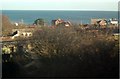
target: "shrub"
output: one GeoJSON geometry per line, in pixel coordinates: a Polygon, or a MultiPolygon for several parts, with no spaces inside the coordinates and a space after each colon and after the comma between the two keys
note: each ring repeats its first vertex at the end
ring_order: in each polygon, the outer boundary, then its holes
{"type": "Polygon", "coordinates": [[[60,28],[52,29],[45,27],[41,29],[43,30],[41,31],[36,31],[34,35],[28,42],[31,44],[32,48],[32,49],[27,52],[32,55],[30,55],[31,60],[33,56],[37,57],[37,59],[33,59],[34,64],[31,64],[31,65],[24,68],[28,74],[26,74],[29,78],[30,76],[35,77],[116,77],[114,78],[118,77],[118,71],[119,73],[118,66],[119,62],[118,61],[118,42],[111,40],[107,40],[107,36],[100,33],[102,32],[98,33],[102,36],[99,36],[95,37],[93,33],[86,31],[81,31],[77,32],[76,29],[72,28],[60,28]]]}

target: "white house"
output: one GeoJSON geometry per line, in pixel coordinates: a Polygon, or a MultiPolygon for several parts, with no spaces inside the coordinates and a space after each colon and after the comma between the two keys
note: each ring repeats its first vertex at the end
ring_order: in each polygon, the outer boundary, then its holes
{"type": "Polygon", "coordinates": [[[12,37],[13,40],[15,37],[29,37],[33,36],[34,29],[30,28],[26,28],[28,29],[13,29],[13,33],[15,33],[12,37]]]}
{"type": "Polygon", "coordinates": [[[110,19],[110,24],[114,25],[118,25],[118,20],[116,19],[110,19]]]}

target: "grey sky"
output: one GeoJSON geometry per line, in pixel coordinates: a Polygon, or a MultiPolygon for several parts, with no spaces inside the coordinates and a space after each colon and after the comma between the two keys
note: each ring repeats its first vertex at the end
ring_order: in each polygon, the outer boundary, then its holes
{"type": "Polygon", "coordinates": [[[2,9],[5,10],[97,10],[112,11],[117,11],[118,9],[118,1],[120,0],[2,0],[2,9]]]}

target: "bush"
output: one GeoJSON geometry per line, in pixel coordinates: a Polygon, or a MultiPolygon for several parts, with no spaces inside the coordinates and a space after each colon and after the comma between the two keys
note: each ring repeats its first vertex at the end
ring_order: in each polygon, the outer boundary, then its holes
{"type": "Polygon", "coordinates": [[[34,35],[28,42],[31,44],[32,48],[28,53],[29,53],[32,59],[33,55],[37,57],[39,59],[33,59],[34,64],[32,64],[24,68],[27,71],[26,76],[30,77],[113,77],[117,78],[119,74],[118,65],[119,64],[118,57],[118,42],[111,40],[107,40],[107,36],[108,37],[110,36],[103,35],[96,37],[95,38],[94,34],[87,31],[81,32],[83,31],[75,32],[77,31],[73,28],[61,28],[51,29],[46,27],[41,29],[43,30],[41,31],[36,31],[34,35]]]}

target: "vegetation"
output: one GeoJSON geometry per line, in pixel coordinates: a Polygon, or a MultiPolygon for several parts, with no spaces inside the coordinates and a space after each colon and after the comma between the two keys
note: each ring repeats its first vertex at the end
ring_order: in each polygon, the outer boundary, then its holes
{"type": "Polygon", "coordinates": [[[38,20],[37,18],[34,22],[34,24],[38,25],[39,26],[44,26],[45,22],[44,23],[44,19],[40,18],[38,20]]]}
{"type": "MultiPolygon", "coordinates": [[[[84,31],[82,30],[76,31],[76,28],[70,27],[72,28],[60,28],[52,29],[45,27],[40,31],[36,31],[33,37],[28,40],[30,41],[26,41],[27,45],[28,43],[33,47],[29,48],[27,47],[24,49],[28,51],[23,51],[21,52],[25,52],[21,55],[19,53],[20,51],[18,51],[16,55],[14,57],[14,62],[19,63],[20,71],[19,69],[20,73],[15,75],[19,76],[30,77],[86,77],[90,78],[92,77],[97,78],[95,77],[109,78],[113,77],[114,78],[118,78],[119,76],[119,62],[118,57],[119,49],[119,45],[118,41],[114,41],[114,40],[109,38],[110,36],[111,35],[107,35],[102,32],[98,32],[99,37],[94,33],[88,31],[84,31]]],[[[22,41],[19,41],[18,44],[22,44],[23,43],[23,39],[22,41]]]]}
{"type": "Polygon", "coordinates": [[[21,29],[26,28],[26,25],[24,24],[20,24],[17,26],[16,26],[10,22],[9,18],[8,17],[4,15],[0,15],[2,18],[1,26],[0,27],[2,31],[2,35],[1,33],[2,36],[7,36],[12,34],[12,29],[21,29]]]}
{"type": "MultiPolygon", "coordinates": [[[[63,25],[64,24],[60,24],[57,28],[54,29],[46,27],[38,27],[34,29],[38,29],[34,34],[34,36],[30,38],[26,39],[17,38],[16,41],[17,41],[16,46],[18,46],[18,47],[17,51],[12,54],[12,58],[10,61],[12,62],[3,63],[3,77],[85,77],[92,78],[90,77],[98,78],[96,77],[107,78],[118,78],[119,76],[119,44],[118,40],[114,40],[111,36],[112,36],[110,31],[102,30],[103,31],[93,32],[90,30],[82,30],[76,26],[70,27],[71,28],[66,28],[62,27],[63,25]],[[41,29],[43,30],[38,30],[41,29]]],[[[8,18],[6,16],[2,16],[3,35],[9,35],[13,27],[14,28],[26,28],[23,26],[19,27],[15,27],[10,23],[8,18]]],[[[44,26],[44,20],[42,19],[36,19],[34,23],[39,26],[44,26]]]]}
{"type": "Polygon", "coordinates": [[[0,16],[2,16],[2,28],[1,26],[2,30],[2,35],[4,35],[5,36],[10,34],[13,28],[13,27],[9,20],[7,16],[1,15],[0,16]]]}

